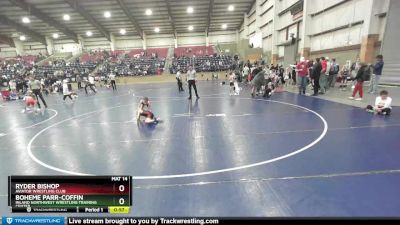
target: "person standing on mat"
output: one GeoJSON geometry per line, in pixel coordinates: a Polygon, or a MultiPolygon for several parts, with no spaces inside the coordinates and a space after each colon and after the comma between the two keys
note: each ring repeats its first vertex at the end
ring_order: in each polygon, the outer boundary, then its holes
{"type": "Polygon", "coordinates": [[[91,87],[90,88],[95,94],[96,92],[96,91],[94,87],[95,87],[95,81],[93,76],[89,76],[88,78],[88,82],[86,82],[85,86],[84,90],[85,89],[86,94],[88,94],[87,87],[91,87]]]}
{"type": "Polygon", "coordinates": [[[252,85],[251,96],[254,98],[257,93],[259,93],[259,90],[261,90],[262,86],[266,84],[267,83],[265,78],[265,74],[266,74],[265,70],[261,69],[260,70],[256,70],[252,71],[255,72],[259,71],[254,77],[251,82],[252,85]]]}
{"type": "Polygon", "coordinates": [[[72,93],[71,92],[68,88],[68,84],[67,80],[63,80],[63,100],[65,103],[65,100],[68,96],[72,102],[73,100],[73,98],[71,96],[72,93]]]}
{"type": "Polygon", "coordinates": [[[183,87],[181,86],[183,86],[181,74],[181,71],[178,70],[177,74],[176,72],[176,78],[178,86],[178,90],[179,92],[184,91],[183,87]]]}
{"type": "Polygon", "coordinates": [[[191,65],[189,68],[187,72],[187,78],[189,89],[189,95],[188,99],[191,100],[192,98],[192,85],[194,89],[197,99],[199,99],[200,98],[197,91],[196,82],[196,72],[191,65]]]}
{"type": "Polygon", "coordinates": [[[114,92],[114,90],[117,90],[116,83],[116,77],[114,73],[111,73],[109,76],[110,82],[114,92]]]}
{"type": "Polygon", "coordinates": [[[41,92],[42,87],[40,81],[36,79],[36,81],[32,75],[30,78],[30,81],[28,83],[29,88],[33,91],[32,92],[35,96],[37,100],[38,109],[39,108],[41,108],[40,102],[39,101],[39,97],[43,103],[46,109],[47,107],[46,101],[45,101],[41,92]]]}
{"type": "Polygon", "coordinates": [[[78,84],[78,89],[81,89],[82,87],[82,78],[78,73],[76,76],[77,86],[78,84]]]}

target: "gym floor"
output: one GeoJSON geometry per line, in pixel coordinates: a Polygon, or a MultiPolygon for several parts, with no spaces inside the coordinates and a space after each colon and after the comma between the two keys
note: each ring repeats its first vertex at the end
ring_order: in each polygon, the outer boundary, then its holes
{"type": "Polygon", "coordinates": [[[399,107],[394,107],[394,114],[386,117],[366,113],[364,109],[318,98],[303,96],[288,92],[277,93],[269,99],[257,98],[251,100],[248,88],[243,90],[240,96],[229,96],[228,87],[212,81],[199,81],[198,86],[200,100],[187,101],[187,85],[184,93],[178,93],[176,83],[128,85],[120,85],[117,92],[99,87],[99,94],[86,96],[82,91],[75,103],[63,102],[61,95],[49,95],[46,99],[50,108],[42,113],[21,113],[23,101],[3,102],[0,107],[0,156],[1,160],[0,181],[0,212],[3,216],[11,213],[7,205],[7,175],[130,175],[134,176],[133,205],[130,216],[185,216],[252,217],[271,216],[275,217],[298,216],[400,216],[400,143],[399,139],[400,123],[399,107]],[[164,122],[153,126],[138,124],[134,118],[140,96],[149,96],[153,111],[164,122]]]}

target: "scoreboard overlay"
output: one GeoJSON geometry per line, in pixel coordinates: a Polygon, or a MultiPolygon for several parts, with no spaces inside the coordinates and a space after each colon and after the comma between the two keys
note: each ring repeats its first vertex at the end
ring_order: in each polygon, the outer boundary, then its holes
{"type": "Polygon", "coordinates": [[[8,176],[8,206],[16,213],[20,212],[23,213],[29,212],[36,213],[58,213],[62,212],[81,213],[127,213],[132,205],[132,181],[131,176],[8,176]]]}

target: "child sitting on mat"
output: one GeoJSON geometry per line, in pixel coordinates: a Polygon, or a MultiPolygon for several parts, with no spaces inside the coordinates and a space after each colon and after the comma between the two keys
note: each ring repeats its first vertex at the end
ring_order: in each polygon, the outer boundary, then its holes
{"type": "Polygon", "coordinates": [[[390,115],[391,111],[391,106],[392,98],[388,96],[388,92],[389,91],[383,90],[380,92],[380,96],[377,97],[375,101],[375,106],[368,105],[366,109],[368,111],[366,112],[376,113],[380,115],[390,115]]]}
{"type": "Polygon", "coordinates": [[[139,103],[139,106],[137,114],[137,120],[139,123],[141,115],[142,116],[145,117],[144,123],[157,123],[161,120],[160,119],[155,117],[153,113],[151,111],[150,102],[148,97],[144,97],[139,103]]]}

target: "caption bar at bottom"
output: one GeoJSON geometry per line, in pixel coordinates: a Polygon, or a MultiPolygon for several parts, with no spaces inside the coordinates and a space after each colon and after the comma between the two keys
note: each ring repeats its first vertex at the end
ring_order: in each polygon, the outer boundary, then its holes
{"type": "Polygon", "coordinates": [[[90,217],[86,218],[80,217],[68,217],[66,223],[68,225],[158,225],[173,224],[204,225],[208,225],[219,224],[219,219],[203,218],[142,218],[124,217],[106,218],[90,217]]]}

